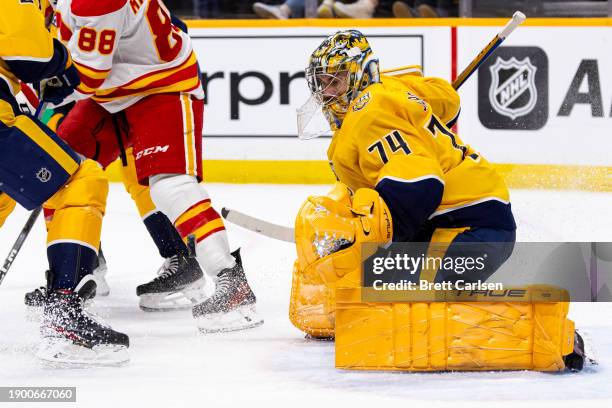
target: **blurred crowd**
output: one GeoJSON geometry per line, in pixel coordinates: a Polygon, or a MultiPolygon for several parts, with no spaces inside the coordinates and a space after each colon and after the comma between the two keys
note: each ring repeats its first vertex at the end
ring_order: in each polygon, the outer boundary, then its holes
{"type": "MultiPolygon", "coordinates": [[[[325,18],[357,18],[390,17],[408,18],[419,17],[432,18],[437,17],[458,16],[458,0],[324,0],[318,0],[318,5],[314,17],[325,18]]],[[[306,0],[267,0],[255,1],[243,0],[233,1],[207,0],[164,0],[168,7],[179,15],[186,16],[195,16],[215,18],[257,18],[276,19],[305,18],[305,12],[306,0]]]]}
{"type": "MultiPolygon", "coordinates": [[[[371,18],[377,16],[387,16],[392,15],[399,18],[412,18],[416,17],[429,18],[453,16],[457,16],[457,3],[450,0],[403,0],[399,1],[371,0],[358,0],[351,2],[347,2],[331,0],[322,0],[318,6],[316,16],[320,18],[371,18]]],[[[305,0],[287,0],[279,5],[271,2],[255,2],[252,8],[257,17],[277,19],[300,18],[304,17],[305,5],[305,0]]]]}
{"type": "MultiPolygon", "coordinates": [[[[213,0],[163,0],[176,15],[187,18],[221,18],[244,19],[254,18],[273,19],[284,19],[309,17],[328,18],[369,18],[376,17],[421,18],[454,17],[459,15],[459,6],[464,0],[318,0],[314,2],[307,0],[235,0],[231,1],[213,0]],[[309,5],[313,6],[308,13],[304,11],[309,5]]],[[[489,16],[510,16],[514,10],[520,9],[530,16],[550,16],[573,17],[603,16],[612,14],[612,0],[470,0],[463,4],[461,15],[478,17],[489,16]],[[467,5],[472,8],[466,9],[467,5]]]]}

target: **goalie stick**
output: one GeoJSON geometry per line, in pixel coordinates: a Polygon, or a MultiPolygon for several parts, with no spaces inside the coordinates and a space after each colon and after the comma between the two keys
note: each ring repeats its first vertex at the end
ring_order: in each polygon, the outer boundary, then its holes
{"type": "MultiPolygon", "coordinates": [[[[234,224],[272,238],[287,242],[295,242],[293,228],[271,223],[229,208],[223,207],[221,212],[223,217],[234,224]]],[[[526,18],[525,14],[517,10],[508,23],[503,28],[479,53],[451,84],[457,91],[478,68],[526,18]]]]}
{"type": "Polygon", "coordinates": [[[223,207],[221,211],[222,217],[234,224],[269,237],[286,242],[295,242],[294,237],[294,229],[292,228],[276,224],[259,219],[240,212],[236,210],[230,209],[223,207]]]}
{"type": "MultiPolygon", "coordinates": [[[[11,266],[29,234],[39,215],[42,210],[41,205],[31,212],[25,224],[15,242],[13,245],[0,270],[0,284],[1,284],[11,266]]],[[[39,119],[46,109],[47,103],[40,102],[37,108],[34,116],[39,119]]]]}
{"type": "Polygon", "coordinates": [[[498,34],[488,43],[452,83],[454,89],[458,90],[463,84],[478,68],[503,42],[526,18],[525,14],[519,11],[516,11],[510,20],[498,34]]]}

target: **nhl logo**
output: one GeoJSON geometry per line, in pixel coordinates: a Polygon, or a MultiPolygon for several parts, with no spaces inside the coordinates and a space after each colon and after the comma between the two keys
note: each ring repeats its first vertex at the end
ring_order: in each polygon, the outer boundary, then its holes
{"type": "Polygon", "coordinates": [[[538,94],[535,82],[537,67],[532,64],[530,58],[526,57],[520,61],[513,57],[508,60],[498,57],[494,65],[489,67],[491,74],[491,85],[489,91],[489,99],[492,107],[498,113],[514,120],[519,117],[527,115],[533,110],[537,103],[538,94]]]}
{"type": "Polygon", "coordinates": [[[48,182],[51,178],[52,177],[52,173],[46,168],[43,167],[36,173],[36,177],[43,183],[44,183],[48,182]]]}

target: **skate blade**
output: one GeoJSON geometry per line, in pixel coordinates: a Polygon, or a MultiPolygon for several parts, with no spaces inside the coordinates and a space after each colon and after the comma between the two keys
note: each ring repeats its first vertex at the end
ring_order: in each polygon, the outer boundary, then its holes
{"type": "Polygon", "coordinates": [[[265,321],[258,315],[254,304],[239,307],[227,313],[217,313],[199,317],[196,319],[198,328],[201,333],[206,334],[228,332],[244,330],[260,326],[265,321]]]}
{"type": "Polygon", "coordinates": [[[202,302],[205,297],[203,289],[205,283],[204,279],[200,279],[177,292],[167,292],[155,294],[140,295],[139,305],[140,309],[147,312],[163,312],[181,310],[187,310],[192,308],[194,304],[202,302]]]}
{"type": "Polygon", "coordinates": [[[127,347],[120,345],[99,345],[89,348],[75,344],[68,340],[59,338],[44,339],[36,355],[43,363],[46,366],[52,368],[77,368],[100,367],[116,367],[124,365],[129,361],[129,357],[127,347]]]}

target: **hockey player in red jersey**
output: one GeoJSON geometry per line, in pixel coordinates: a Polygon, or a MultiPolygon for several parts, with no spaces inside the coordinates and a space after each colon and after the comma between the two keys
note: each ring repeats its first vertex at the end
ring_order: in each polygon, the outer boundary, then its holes
{"type": "Polygon", "coordinates": [[[194,243],[195,258],[184,258],[185,262],[195,263],[188,273],[166,273],[137,289],[139,295],[167,291],[194,283],[202,277],[202,269],[215,283],[215,291],[211,297],[193,307],[193,314],[202,332],[229,331],[253,327],[262,323],[255,310],[256,299],[246,279],[239,252],[230,253],[227,235],[222,219],[212,206],[207,192],[199,182],[202,178],[201,140],[204,102],[197,61],[188,35],[173,24],[169,12],[161,0],[58,0],[54,5],[59,37],[71,52],[81,80],[74,99],[81,99],[66,117],[58,132],[76,150],[88,156],[98,148],[98,161],[114,160],[124,148],[133,147],[137,175],[140,183],[149,186],[151,197],[157,208],[169,218],[183,239],[194,243]],[[117,121],[123,130],[120,137],[91,126],[103,120],[117,121]]]}

